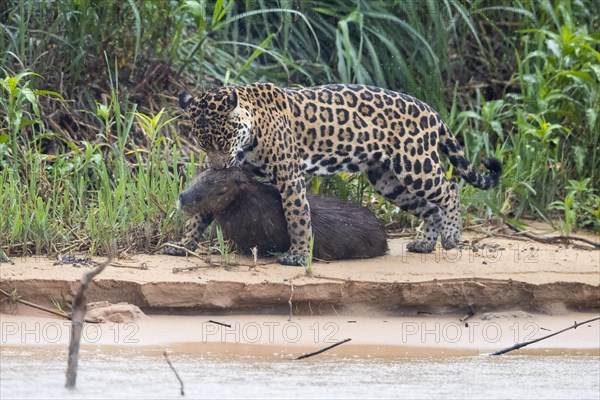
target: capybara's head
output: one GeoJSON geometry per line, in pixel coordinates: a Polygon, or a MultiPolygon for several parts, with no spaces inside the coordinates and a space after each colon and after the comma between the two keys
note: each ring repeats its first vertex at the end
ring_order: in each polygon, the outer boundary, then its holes
{"type": "Polygon", "coordinates": [[[200,214],[217,214],[225,209],[238,199],[240,194],[249,178],[246,172],[238,168],[213,169],[212,168],[203,171],[193,180],[186,190],[182,191],[179,196],[178,208],[191,215],[200,214]]]}

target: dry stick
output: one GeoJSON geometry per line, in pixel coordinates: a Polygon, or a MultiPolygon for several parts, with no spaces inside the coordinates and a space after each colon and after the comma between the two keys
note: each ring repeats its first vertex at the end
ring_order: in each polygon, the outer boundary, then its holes
{"type": "Polygon", "coordinates": [[[262,266],[271,265],[275,264],[272,262],[267,261],[263,262],[249,263],[239,262],[235,262],[232,264],[229,265],[238,266],[244,266],[248,267],[253,268],[257,266],[262,266]]]}
{"type": "Polygon", "coordinates": [[[93,278],[100,273],[111,263],[113,257],[111,254],[106,261],[100,264],[92,270],[84,272],[81,279],[80,286],[73,303],[73,311],[71,319],[72,320],[67,369],[66,376],[66,382],[65,387],[70,389],[75,387],[77,375],[78,356],[84,319],[86,310],[86,291],[93,278]]]}
{"type": "Polygon", "coordinates": [[[525,342],[519,343],[491,354],[489,355],[494,356],[501,355],[511,351],[516,350],[529,345],[540,341],[554,336],[569,330],[571,329],[575,329],[580,326],[600,319],[600,317],[598,317],[579,323],[575,322],[574,325],[540,338],[525,342]]]}
{"type": "Polygon", "coordinates": [[[590,245],[596,249],[600,249],[600,244],[588,239],[582,237],[570,236],[562,236],[544,237],[532,234],[528,232],[521,230],[515,226],[505,222],[509,228],[515,231],[519,235],[543,243],[551,244],[557,242],[580,241],[590,245]]]}
{"type": "Polygon", "coordinates": [[[214,265],[195,265],[197,266],[183,267],[174,267],[172,270],[173,273],[177,273],[187,271],[192,271],[200,269],[206,269],[210,268],[210,269],[214,268],[214,265]]]}
{"type": "Polygon", "coordinates": [[[315,275],[312,277],[316,278],[321,279],[338,281],[345,282],[351,282],[353,281],[349,278],[328,277],[327,276],[319,275],[315,275]]]}
{"type": "Polygon", "coordinates": [[[150,253],[154,254],[165,247],[172,247],[186,252],[187,255],[192,255],[203,260],[204,260],[204,256],[200,254],[190,250],[182,246],[177,245],[172,243],[163,243],[163,244],[150,253]]]}
{"type": "Polygon", "coordinates": [[[134,269],[147,270],[149,269],[146,263],[145,262],[136,264],[130,265],[116,261],[115,261],[110,264],[110,266],[120,268],[129,268],[134,269]]]}
{"type": "Polygon", "coordinates": [[[351,341],[351,338],[347,338],[339,342],[320,350],[310,353],[305,354],[295,359],[299,360],[314,356],[324,352],[338,346],[347,342],[351,341]]]}
{"type": "MultiPolygon", "coordinates": [[[[188,249],[182,246],[177,245],[170,243],[164,243],[159,247],[152,252],[153,255],[163,248],[169,246],[181,250],[185,251],[188,255],[192,255],[200,259],[207,264],[208,267],[221,266],[225,265],[221,263],[216,263],[212,261],[209,254],[204,254],[195,252],[188,249]]],[[[274,263],[271,262],[244,263],[242,262],[232,262],[227,265],[230,266],[246,266],[251,267],[269,265],[274,263]]],[[[173,268],[173,272],[176,273],[184,271],[191,271],[197,269],[206,268],[206,266],[194,266],[196,267],[173,268]]]]}
{"type": "MultiPolygon", "coordinates": [[[[19,299],[21,298],[15,298],[14,301],[46,312],[63,317],[67,319],[70,319],[69,315],[66,314],[58,311],[53,310],[25,300],[19,299]]],[[[9,298],[12,298],[12,296],[4,290],[0,289],[0,293],[4,295],[9,298]]]]}
{"type": "Polygon", "coordinates": [[[25,246],[27,247],[36,245],[35,244],[35,243],[31,241],[23,243],[17,243],[0,246],[1,249],[8,250],[10,251],[13,248],[17,248],[25,246]]]}
{"type": "MultiPolygon", "coordinates": [[[[39,305],[35,303],[18,298],[13,300],[14,301],[37,309],[43,311],[71,320],[71,315],[58,311],[39,305]]],[[[0,293],[12,299],[12,296],[0,288],[0,293]]],[[[85,319],[85,322],[92,323],[99,323],[98,321],[85,319]]]]}
{"type": "Polygon", "coordinates": [[[413,236],[412,233],[400,233],[390,232],[386,235],[390,238],[398,238],[411,237],[413,236]]]}
{"type": "MultiPolygon", "coordinates": [[[[526,242],[531,242],[532,238],[517,234],[509,234],[497,233],[493,236],[499,237],[526,242]]],[[[576,249],[590,250],[594,250],[595,249],[590,249],[590,246],[588,245],[573,243],[571,243],[571,246],[576,249]]],[[[551,244],[560,240],[554,240],[556,241],[548,242],[542,242],[547,244],[551,244]]],[[[535,240],[537,239],[532,239],[535,240]]]]}
{"type": "Polygon", "coordinates": [[[170,361],[168,357],[168,355],[166,351],[164,351],[163,354],[166,361],[171,369],[174,373],[180,384],[180,390],[181,396],[184,396],[185,395],[184,390],[184,385],[182,380],[170,361]]]}
{"type": "Polygon", "coordinates": [[[229,324],[224,323],[212,320],[208,320],[209,323],[213,323],[218,325],[226,327],[231,328],[231,325],[229,324]]]}
{"type": "Polygon", "coordinates": [[[224,263],[212,263],[213,265],[227,267],[227,266],[232,267],[246,267],[253,268],[257,266],[273,265],[273,262],[262,262],[252,263],[248,263],[237,261],[230,261],[232,262],[224,263]]]}

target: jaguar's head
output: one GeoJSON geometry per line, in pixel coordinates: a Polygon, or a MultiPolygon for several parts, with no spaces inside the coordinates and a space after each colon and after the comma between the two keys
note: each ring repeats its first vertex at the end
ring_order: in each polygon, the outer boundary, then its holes
{"type": "Polygon", "coordinates": [[[237,124],[231,117],[238,104],[238,97],[235,88],[229,87],[220,87],[202,93],[195,97],[186,92],[182,92],[179,97],[179,103],[181,107],[186,113],[187,117],[191,119],[192,125],[191,135],[195,137],[199,142],[201,149],[208,153],[222,154],[226,154],[230,152],[233,140],[238,129],[237,124]]]}

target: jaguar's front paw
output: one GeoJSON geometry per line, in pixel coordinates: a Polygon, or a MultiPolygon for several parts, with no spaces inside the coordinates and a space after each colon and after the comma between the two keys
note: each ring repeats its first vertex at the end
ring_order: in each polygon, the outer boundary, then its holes
{"type": "Polygon", "coordinates": [[[435,245],[436,243],[437,242],[424,239],[423,240],[419,240],[415,241],[412,242],[407,245],[407,248],[409,252],[421,253],[430,253],[435,249],[435,245]]]}
{"type": "Polygon", "coordinates": [[[307,262],[307,260],[305,256],[297,254],[287,253],[278,258],[278,262],[281,264],[291,266],[305,266],[307,262]]]}

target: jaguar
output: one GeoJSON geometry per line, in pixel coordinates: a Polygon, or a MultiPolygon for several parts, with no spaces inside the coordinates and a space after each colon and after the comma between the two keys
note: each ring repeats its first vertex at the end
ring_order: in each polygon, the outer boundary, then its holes
{"type": "Polygon", "coordinates": [[[458,246],[462,232],[459,185],[446,175],[440,154],[445,154],[462,179],[476,188],[487,190],[498,185],[503,170],[499,159],[491,157],[482,161],[489,173],[480,173],[468,161],[460,144],[435,110],[415,97],[384,88],[355,84],[334,84],[312,87],[279,87],[271,83],[258,82],[241,86],[226,86],[209,89],[194,96],[186,92],[180,93],[179,102],[191,124],[191,133],[205,152],[212,168],[249,167],[257,174],[268,178],[279,190],[291,244],[290,249],[277,260],[283,265],[304,265],[307,260],[312,231],[305,175],[327,175],[344,171],[365,173],[376,192],[403,210],[421,218],[425,222],[423,238],[409,242],[407,249],[412,252],[427,253],[434,251],[439,236],[444,250],[458,246]]]}

